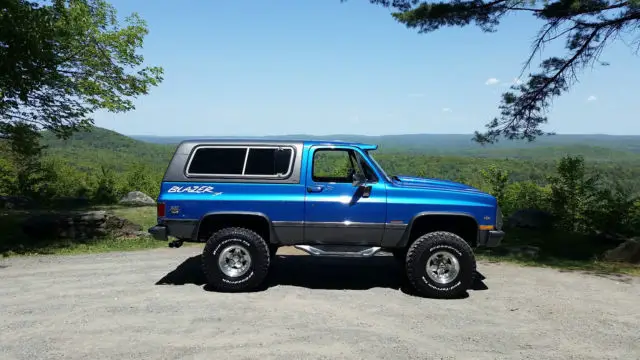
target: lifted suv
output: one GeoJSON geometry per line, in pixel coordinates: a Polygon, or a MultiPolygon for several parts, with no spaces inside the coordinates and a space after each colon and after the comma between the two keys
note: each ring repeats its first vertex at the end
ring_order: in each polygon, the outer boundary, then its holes
{"type": "Polygon", "coordinates": [[[184,241],[206,242],[202,257],[203,270],[210,285],[221,291],[245,291],[259,286],[266,278],[273,257],[280,246],[292,246],[316,256],[369,257],[380,251],[392,253],[404,265],[407,277],[418,293],[426,296],[444,298],[456,297],[468,289],[474,278],[476,263],[472,248],[479,246],[496,247],[503,238],[501,213],[495,197],[463,184],[443,180],[387,175],[370,153],[378,148],[374,145],[329,141],[226,140],[189,140],[179,144],[165,173],[157,203],[158,224],[148,230],[155,239],[167,241],[169,236],[177,238],[169,243],[170,247],[180,247],[184,241]]]}

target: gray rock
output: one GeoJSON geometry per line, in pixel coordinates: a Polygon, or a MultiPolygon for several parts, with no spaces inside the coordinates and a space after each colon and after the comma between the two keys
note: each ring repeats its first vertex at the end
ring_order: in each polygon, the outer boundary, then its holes
{"type": "Polygon", "coordinates": [[[640,264],[640,238],[633,238],[635,239],[630,239],[624,242],[615,248],[607,251],[604,255],[605,261],[618,262],[623,262],[635,264],[640,264]]]}
{"type": "Polygon", "coordinates": [[[553,224],[553,215],[544,211],[536,209],[523,209],[515,212],[507,219],[506,224],[509,227],[537,229],[549,229],[553,224]]]}
{"type": "Polygon", "coordinates": [[[156,202],[154,199],[140,191],[131,191],[118,202],[123,205],[136,206],[152,206],[156,204],[156,202]]]}

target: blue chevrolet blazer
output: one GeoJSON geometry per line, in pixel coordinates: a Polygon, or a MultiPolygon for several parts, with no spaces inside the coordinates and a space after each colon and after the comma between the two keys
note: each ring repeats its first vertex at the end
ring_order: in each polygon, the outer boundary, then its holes
{"type": "Polygon", "coordinates": [[[293,246],[315,256],[369,257],[379,253],[391,253],[404,267],[406,276],[417,292],[425,296],[444,298],[456,297],[469,288],[477,269],[473,248],[498,246],[504,236],[501,211],[495,197],[470,186],[450,181],[387,174],[374,158],[376,145],[334,141],[223,139],[186,140],[178,145],[165,173],[157,203],[157,224],[148,230],[156,240],[170,241],[168,246],[179,247],[185,242],[204,242],[202,267],[209,284],[220,291],[247,291],[261,285],[265,279],[278,248],[282,246],[293,246]]]}

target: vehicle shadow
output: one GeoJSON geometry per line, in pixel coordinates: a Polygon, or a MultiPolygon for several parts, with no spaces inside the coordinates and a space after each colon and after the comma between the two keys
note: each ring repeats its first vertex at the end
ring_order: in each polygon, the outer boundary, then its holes
{"type": "MultiPolygon", "coordinates": [[[[374,288],[387,288],[401,291],[407,295],[418,296],[408,282],[401,267],[392,256],[377,256],[362,259],[318,257],[303,255],[277,255],[273,262],[268,276],[263,286],[255,291],[264,291],[272,287],[281,286],[293,286],[314,289],[337,290],[368,290],[374,288]]],[[[205,291],[214,291],[206,285],[206,278],[201,269],[201,255],[197,255],[187,259],[173,270],[157,281],[155,285],[179,285],[192,284],[200,286],[204,285],[205,291]]],[[[489,289],[483,281],[485,277],[477,272],[476,280],[469,289],[477,291],[489,289]]],[[[470,295],[466,293],[460,298],[465,298],[470,295]]]]}

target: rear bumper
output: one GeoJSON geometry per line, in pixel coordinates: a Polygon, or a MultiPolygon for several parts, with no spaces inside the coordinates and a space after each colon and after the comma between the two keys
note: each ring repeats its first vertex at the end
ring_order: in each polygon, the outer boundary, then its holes
{"type": "Polygon", "coordinates": [[[166,226],[162,225],[157,225],[148,229],[148,231],[155,240],[167,241],[168,239],[168,230],[166,226]]]}
{"type": "Polygon", "coordinates": [[[482,247],[496,247],[500,245],[505,235],[504,231],[498,230],[487,230],[485,231],[481,231],[478,245],[482,247]]]}
{"type": "Polygon", "coordinates": [[[158,224],[148,229],[148,231],[155,240],[167,241],[170,236],[185,241],[194,241],[196,237],[197,226],[198,222],[194,220],[161,220],[158,224]]]}

